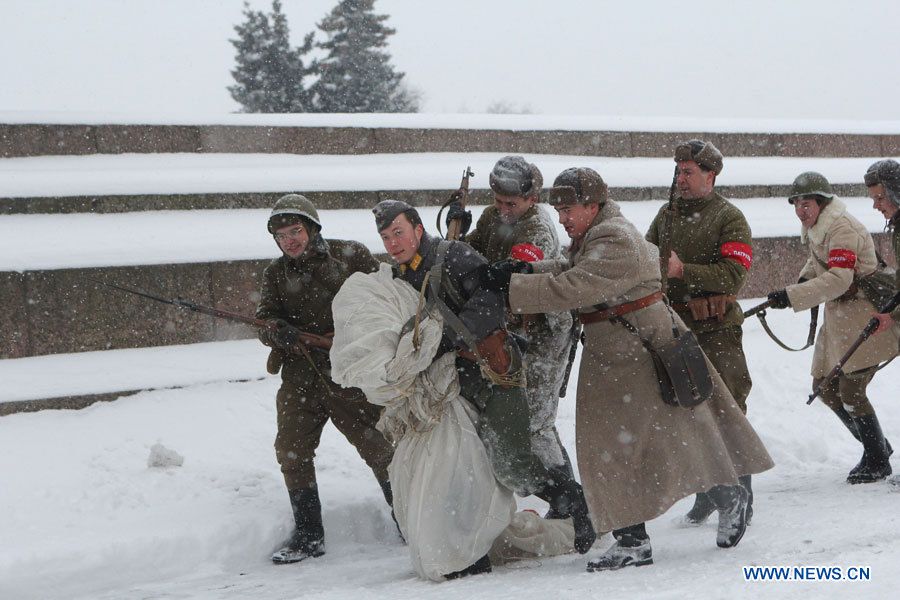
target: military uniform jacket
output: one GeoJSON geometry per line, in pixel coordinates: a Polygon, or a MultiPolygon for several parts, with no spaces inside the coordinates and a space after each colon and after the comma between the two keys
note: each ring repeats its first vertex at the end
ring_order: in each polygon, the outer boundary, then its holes
{"type": "MultiPolygon", "coordinates": [[[[505,327],[505,303],[501,294],[480,287],[479,267],[487,264],[485,259],[465,242],[450,241],[444,260],[441,298],[479,341],[494,331],[505,327]],[[457,294],[448,293],[448,286],[453,287],[457,294]]],[[[407,265],[394,266],[394,276],[411,284],[415,289],[420,290],[430,270],[436,264],[438,245],[441,240],[424,233],[416,257],[407,265]]],[[[468,348],[463,340],[445,323],[443,339],[436,356],[452,350],[468,348]]]]}
{"type": "MultiPolygon", "coordinates": [[[[872,237],[863,225],[847,211],[846,206],[838,199],[833,199],[822,210],[816,223],[810,228],[802,227],[801,240],[808,249],[809,257],[799,276],[809,280],[786,288],[793,310],[798,313],[824,302],[824,322],[817,336],[811,371],[813,378],[824,377],[843,356],[877,310],[860,290],[848,298],[842,299],[856,278],[872,274],[878,266],[872,237]]],[[[864,341],[842,369],[846,374],[875,365],[894,356],[898,347],[897,327],[864,341]]]]}
{"type": "MultiPolygon", "coordinates": [[[[503,222],[496,207],[490,206],[484,210],[474,230],[466,236],[465,241],[483,256],[491,263],[510,258],[514,258],[531,262],[538,260],[559,260],[563,258],[559,240],[555,227],[548,214],[535,204],[514,224],[510,225],[503,222]]],[[[509,325],[510,329],[528,338],[543,339],[569,331],[572,325],[572,314],[566,311],[539,315],[535,315],[529,323],[526,331],[520,324],[511,321],[509,325]]],[[[542,349],[535,347],[534,351],[539,354],[542,349]]]]}
{"type": "MultiPolygon", "coordinates": [[[[745,283],[752,263],[752,241],[750,228],[742,212],[717,193],[713,192],[704,198],[687,200],[680,198],[676,201],[676,214],[673,220],[671,248],[685,264],[683,279],[668,278],[668,295],[673,303],[684,303],[692,298],[724,294],[736,296],[745,283]]],[[[722,322],[712,319],[695,322],[689,310],[679,310],[678,314],[693,331],[706,332],[744,323],[740,305],[733,301],[728,307],[722,322]]],[[[665,216],[665,205],[651,224],[645,239],[661,248],[665,216]]]]}
{"type": "MultiPolygon", "coordinates": [[[[646,521],[663,514],[675,501],[718,484],[735,484],[738,476],[761,472],[773,466],[768,453],[715,370],[710,367],[715,389],[712,398],[690,410],[663,403],[652,358],[636,336],[620,324],[605,320],[584,325],[585,339],[578,376],[576,410],[576,444],[579,469],[595,528],[602,532],[646,521]]],[[[542,261],[534,264],[535,274],[513,274],[508,299],[512,311],[526,313],[575,309],[585,313],[594,311],[597,304],[614,306],[649,295],[661,289],[657,251],[620,212],[616,202],[608,201],[601,209],[580,244],[573,244],[568,261],[542,261]]],[[[623,316],[656,347],[673,340],[673,322],[684,332],[685,326],[661,301],[623,316]]]]}
{"type": "MultiPolygon", "coordinates": [[[[331,303],[335,295],[348,277],[355,272],[369,273],[377,271],[379,263],[363,245],[355,241],[329,240],[316,236],[307,252],[296,260],[284,255],[272,261],[264,270],[261,296],[256,313],[257,318],[268,320],[280,318],[305,332],[324,335],[334,331],[331,303]]],[[[286,354],[282,374],[283,379],[314,384],[319,379],[303,355],[286,354]]],[[[310,351],[318,367],[325,375],[331,367],[327,352],[310,351]]],[[[265,334],[261,332],[260,339],[266,344],[265,334]]]]}

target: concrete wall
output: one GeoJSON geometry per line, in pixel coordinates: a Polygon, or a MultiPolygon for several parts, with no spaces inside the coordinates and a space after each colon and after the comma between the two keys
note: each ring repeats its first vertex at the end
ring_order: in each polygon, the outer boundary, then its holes
{"type": "MultiPolygon", "coordinates": [[[[309,192],[301,190],[286,190],[282,192],[261,193],[179,194],[118,195],[20,198],[0,198],[0,215],[11,214],[113,213],[152,210],[271,208],[280,195],[297,192],[304,194],[320,209],[367,209],[387,198],[404,200],[415,206],[434,206],[442,204],[449,196],[450,190],[403,190],[336,192],[309,192]]],[[[747,185],[743,186],[716,186],[716,190],[728,199],[771,197],[787,198],[790,189],[789,185],[747,185]]],[[[665,187],[611,187],[610,196],[620,202],[668,198],[669,189],[665,187]]],[[[866,186],[860,184],[834,184],[835,192],[842,197],[866,196],[866,186]]],[[[493,201],[489,190],[472,190],[469,201],[473,204],[487,204],[493,201]]]]}
{"type": "Polygon", "coordinates": [[[350,154],[424,152],[501,152],[535,154],[540,153],[622,157],[670,157],[677,142],[694,137],[711,140],[728,156],[753,156],[868,157],[900,155],[900,135],[834,134],[763,134],[684,132],[536,131],[328,127],[113,125],[72,125],[0,124],[0,157],[167,152],[350,154]]]}
{"type": "MultiPolygon", "coordinates": [[[[0,359],[49,354],[189,343],[253,337],[255,333],[250,327],[186,311],[107,288],[93,281],[98,280],[140,289],[168,298],[182,297],[191,301],[252,316],[257,302],[262,271],[268,260],[165,265],[0,273],[0,294],[4,299],[4,309],[0,314],[0,359]]],[[[798,238],[761,238],[755,241],[755,259],[749,280],[740,297],[762,297],[768,292],[794,282],[806,256],[798,238]]],[[[887,236],[879,233],[876,237],[883,256],[892,257],[887,236]]]]}

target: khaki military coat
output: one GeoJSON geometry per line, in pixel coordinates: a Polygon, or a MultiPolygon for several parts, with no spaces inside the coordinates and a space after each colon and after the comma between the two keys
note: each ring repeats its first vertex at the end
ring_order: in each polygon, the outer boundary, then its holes
{"type": "MultiPolygon", "coordinates": [[[[873,273],[877,266],[874,242],[871,235],[859,221],[848,212],[843,202],[836,198],[824,206],[815,224],[811,228],[802,227],[801,240],[807,247],[809,255],[800,277],[809,280],[786,288],[793,310],[799,312],[824,303],[824,322],[817,335],[811,370],[813,378],[824,377],[842,357],[857,338],[877,310],[860,289],[848,298],[842,298],[849,290],[855,279],[873,273]]],[[[899,328],[895,327],[888,331],[871,337],[859,347],[842,369],[848,373],[876,365],[891,358],[897,353],[899,328]]]]}
{"type": "MultiPolygon", "coordinates": [[[[710,400],[690,410],[664,404],[650,355],[635,335],[619,324],[603,321],[585,325],[586,338],[580,365],[577,389],[576,442],[579,469],[595,527],[602,532],[650,520],[668,510],[677,500],[720,484],[736,484],[738,476],[762,472],[774,466],[766,449],[714,370],[715,392],[710,400]]],[[[587,314],[598,304],[616,305],[641,298],[661,289],[657,250],[621,214],[615,201],[605,203],[580,244],[573,244],[568,261],[546,261],[535,263],[535,274],[512,276],[509,299],[512,310],[523,313],[576,309],[587,314]]],[[[672,319],[680,330],[686,331],[684,323],[661,302],[624,316],[652,343],[658,346],[672,339],[672,319]]]]}

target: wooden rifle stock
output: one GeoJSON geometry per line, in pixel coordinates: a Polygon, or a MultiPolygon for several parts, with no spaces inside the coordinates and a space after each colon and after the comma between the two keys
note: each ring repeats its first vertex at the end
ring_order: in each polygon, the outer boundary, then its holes
{"type": "MultiPolygon", "coordinates": [[[[467,207],[469,192],[469,183],[470,177],[474,176],[474,172],[472,171],[470,166],[467,166],[463,174],[460,185],[459,190],[461,194],[459,201],[462,208],[467,207]]],[[[451,240],[458,240],[460,236],[461,223],[459,218],[455,218],[450,221],[447,232],[446,239],[451,240]]]]}

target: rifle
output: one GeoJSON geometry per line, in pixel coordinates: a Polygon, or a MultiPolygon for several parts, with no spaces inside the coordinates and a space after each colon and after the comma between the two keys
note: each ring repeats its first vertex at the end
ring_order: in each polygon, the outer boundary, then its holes
{"type": "Polygon", "coordinates": [[[764,315],[767,308],[771,307],[772,301],[768,300],[743,312],[743,317],[746,318],[762,313],[764,315]]]}
{"type": "Polygon", "coordinates": [[[678,168],[676,164],[669,193],[668,203],[665,210],[663,227],[660,237],[661,244],[659,250],[659,262],[661,274],[661,290],[664,295],[667,294],[668,278],[668,264],[671,252],[672,244],[672,232],[675,213],[676,188],[678,168]]]}
{"type": "MultiPolygon", "coordinates": [[[[469,178],[475,175],[470,166],[467,166],[463,173],[460,185],[457,194],[453,194],[441,207],[437,216],[436,227],[440,234],[442,232],[441,221],[441,217],[443,210],[453,202],[458,200],[462,208],[466,207],[468,201],[469,191],[469,178]]],[[[458,240],[460,236],[460,224],[459,219],[452,219],[449,224],[446,239],[451,240],[458,240]]]]}
{"type": "MultiPolygon", "coordinates": [[[[143,291],[104,282],[90,278],[94,283],[150,299],[158,302],[175,306],[179,308],[228,320],[247,324],[259,329],[276,330],[277,326],[272,322],[248,316],[233,312],[197,304],[180,298],[169,299],[154,295],[143,291]]],[[[291,348],[291,351],[298,350],[294,353],[304,353],[308,347],[326,351],[331,348],[332,340],[328,337],[305,332],[300,332],[300,339],[295,348],[291,348]]]]}
{"type": "MultiPolygon", "coordinates": [[[[806,403],[808,405],[812,403],[816,397],[820,395],[822,390],[841,370],[844,365],[861,345],[869,338],[878,326],[879,322],[877,318],[872,317],[858,337],[829,373],[820,382],[814,389],[806,403]]],[[[900,305],[900,292],[898,292],[885,304],[879,312],[879,314],[890,313],[900,305]]]]}

